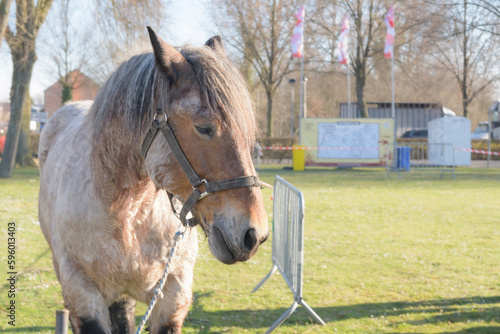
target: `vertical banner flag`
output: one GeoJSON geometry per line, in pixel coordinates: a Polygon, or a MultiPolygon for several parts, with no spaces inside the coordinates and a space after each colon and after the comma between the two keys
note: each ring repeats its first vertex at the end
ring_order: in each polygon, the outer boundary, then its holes
{"type": "Polygon", "coordinates": [[[395,32],[394,23],[394,12],[393,8],[394,4],[391,4],[391,5],[385,17],[384,21],[387,27],[387,32],[385,41],[384,56],[386,58],[392,58],[393,56],[395,32]]]}
{"type": "Polygon", "coordinates": [[[350,29],[349,18],[346,14],[342,21],[342,28],[340,36],[338,41],[336,53],[339,64],[345,64],[347,65],[349,61],[348,58],[348,36],[350,29]]]}
{"type": "Polygon", "coordinates": [[[292,56],[296,58],[303,58],[303,34],[304,24],[305,8],[304,4],[299,11],[294,15],[297,19],[297,23],[293,31],[293,34],[291,42],[292,46],[292,56]]]}

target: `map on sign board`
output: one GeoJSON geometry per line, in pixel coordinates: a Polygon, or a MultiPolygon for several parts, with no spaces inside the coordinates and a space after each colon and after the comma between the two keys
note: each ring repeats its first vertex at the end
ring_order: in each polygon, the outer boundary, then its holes
{"type": "Polygon", "coordinates": [[[305,151],[305,166],[344,166],[348,167],[361,166],[369,167],[384,166],[392,163],[392,157],[394,138],[394,123],[392,119],[384,119],[354,118],[350,119],[328,118],[301,118],[300,123],[300,136],[299,141],[300,145],[310,149],[305,151]]]}
{"type": "Polygon", "coordinates": [[[318,123],[318,158],[339,159],[375,159],[379,158],[379,148],[380,124],[376,123],[346,122],[341,121],[336,123],[318,123]]]}

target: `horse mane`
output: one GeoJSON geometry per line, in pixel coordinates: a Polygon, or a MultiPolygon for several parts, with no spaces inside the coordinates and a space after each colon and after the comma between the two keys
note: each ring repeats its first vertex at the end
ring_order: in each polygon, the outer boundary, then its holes
{"type": "MultiPolygon", "coordinates": [[[[108,130],[110,124],[124,119],[128,131],[138,139],[149,127],[155,114],[156,100],[172,102],[186,92],[189,87],[180,88],[169,85],[167,77],[156,66],[154,55],[150,53],[137,55],[122,64],[112,75],[103,86],[96,98],[90,112],[93,118],[94,137],[98,137],[108,130]]],[[[197,85],[200,90],[202,101],[213,117],[221,121],[226,130],[241,133],[250,150],[255,140],[256,124],[253,103],[246,82],[236,68],[226,57],[215,52],[207,46],[201,47],[184,46],[179,51],[191,65],[193,73],[186,73],[186,78],[181,77],[184,85],[197,85]]]]}
{"type": "Polygon", "coordinates": [[[181,50],[181,54],[185,57],[192,66],[198,83],[202,92],[202,97],[212,113],[226,124],[230,131],[239,130],[248,142],[251,149],[255,140],[256,127],[254,106],[246,82],[236,67],[226,57],[219,54],[208,47],[194,48],[188,46],[181,50]]]}

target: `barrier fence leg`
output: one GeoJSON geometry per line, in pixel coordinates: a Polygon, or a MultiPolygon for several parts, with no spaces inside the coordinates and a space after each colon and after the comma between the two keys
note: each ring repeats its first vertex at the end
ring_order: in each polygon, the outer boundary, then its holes
{"type": "Polygon", "coordinates": [[[277,269],[276,265],[273,264],[273,266],[270,271],[252,291],[251,293],[253,293],[257,291],[265,282],[267,279],[275,273],[277,269]]]}
{"type": "Polygon", "coordinates": [[[266,331],[266,334],[268,334],[278,327],[294,312],[298,305],[297,301],[294,301],[290,308],[266,331]]]}
{"type": "Polygon", "coordinates": [[[325,323],[314,311],[304,300],[300,300],[302,301],[299,301],[299,304],[303,306],[309,313],[319,324],[324,325],[325,325],[325,323]]]}
{"type": "Polygon", "coordinates": [[[68,334],[69,311],[65,309],[63,310],[56,310],[56,319],[55,334],[68,334]]]}

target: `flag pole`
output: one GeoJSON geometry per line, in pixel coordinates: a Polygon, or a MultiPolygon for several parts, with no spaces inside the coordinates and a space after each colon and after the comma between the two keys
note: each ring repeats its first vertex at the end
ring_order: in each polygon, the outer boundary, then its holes
{"type": "Polygon", "coordinates": [[[387,13],[384,19],[384,21],[387,27],[387,32],[385,42],[384,53],[384,57],[391,58],[391,116],[393,120],[394,124],[393,129],[394,142],[393,159],[393,168],[396,169],[397,167],[397,118],[395,108],[395,91],[394,68],[394,41],[395,37],[394,20],[394,4],[391,4],[387,13]]]}
{"type": "Polygon", "coordinates": [[[301,119],[305,117],[305,102],[304,95],[305,97],[304,90],[304,48],[304,40],[303,35],[305,31],[305,15],[303,15],[302,22],[302,50],[300,59],[301,63],[301,70],[300,87],[301,89],[300,94],[301,116],[299,119],[299,145],[301,145],[301,130],[300,132],[301,124],[301,119]]]}
{"type": "Polygon", "coordinates": [[[347,86],[348,104],[348,117],[353,118],[354,118],[354,115],[352,115],[351,110],[351,103],[350,86],[350,78],[349,63],[346,63],[347,77],[347,86]]]}
{"type": "Polygon", "coordinates": [[[397,121],[395,109],[395,90],[394,69],[394,48],[391,55],[391,72],[392,90],[391,99],[392,97],[391,107],[391,111],[394,124],[394,148],[393,158],[394,168],[397,168],[397,121]]]}
{"type": "Polygon", "coordinates": [[[302,52],[301,63],[301,67],[300,86],[300,114],[298,128],[299,141],[299,145],[301,145],[301,120],[304,116],[304,83],[303,64],[303,54],[302,52]]]}
{"type": "Polygon", "coordinates": [[[335,51],[337,54],[337,59],[339,63],[346,65],[347,77],[347,118],[354,118],[354,115],[352,115],[351,106],[350,81],[349,58],[348,52],[349,46],[349,40],[348,36],[350,28],[349,19],[347,13],[342,20],[341,24],[342,28],[339,39],[337,43],[337,48],[335,51]]]}
{"type": "Polygon", "coordinates": [[[395,109],[395,92],[394,73],[394,53],[392,53],[391,58],[391,75],[392,87],[391,102],[392,100],[391,107],[391,114],[393,119],[395,120],[396,116],[395,109]]]}
{"type": "Polygon", "coordinates": [[[299,145],[301,142],[301,133],[300,129],[301,119],[305,117],[305,106],[304,67],[304,46],[303,48],[304,40],[303,36],[304,34],[305,10],[305,5],[303,5],[299,11],[294,15],[297,19],[297,23],[294,29],[292,38],[291,42],[292,46],[292,57],[300,58],[301,73],[300,78],[300,103],[299,124],[298,129],[299,145]]]}
{"type": "Polygon", "coordinates": [[[304,70],[303,59],[304,55],[302,52],[301,63],[301,92],[300,96],[301,110],[301,118],[305,117],[304,112],[305,111],[304,104],[304,70]]]}

